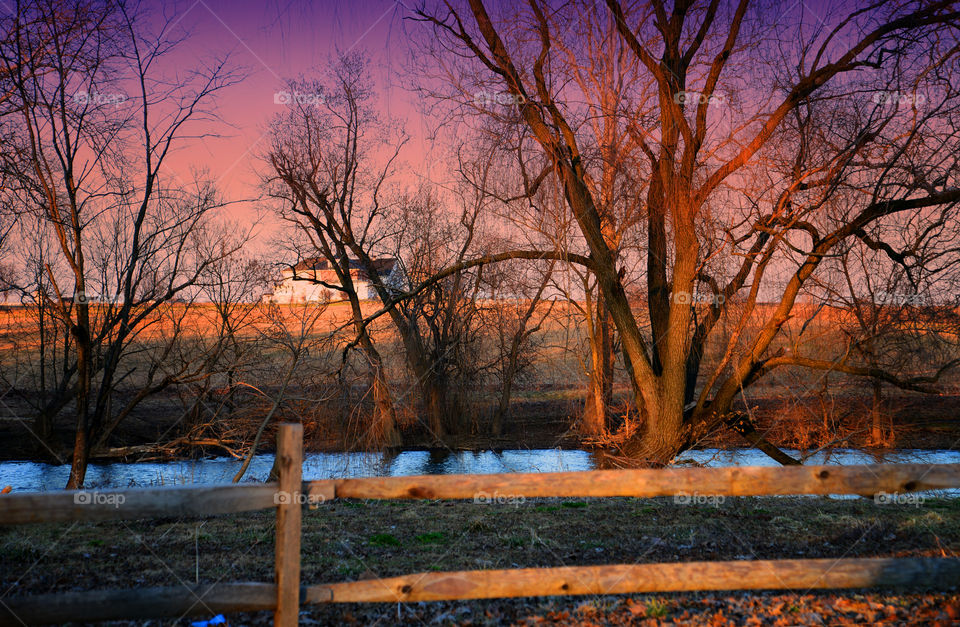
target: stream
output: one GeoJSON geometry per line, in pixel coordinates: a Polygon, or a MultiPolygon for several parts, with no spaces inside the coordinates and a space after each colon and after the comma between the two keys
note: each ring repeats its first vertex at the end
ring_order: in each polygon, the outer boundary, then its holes
{"type": "MultiPolygon", "coordinates": [[[[431,474],[471,474],[549,472],[590,470],[596,467],[597,456],[589,451],[568,449],[456,451],[438,450],[413,450],[390,453],[375,452],[308,453],[304,461],[303,476],[305,480],[379,476],[401,476],[431,474]]],[[[90,463],[86,477],[86,488],[117,488],[171,485],[224,483],[230,481],[242,462],[230,457],[164,462],[110,463],[90,463]]],[[[904,449],[874,453],[850,449],[833,449],[813,455],[806,461],[807,465],[834,464],[846,465],[880,463],[960,463],[960,451],[904,449]]],[[[0,489],[9,485],[15,492],[63,489],[69,474],[69,465],[57,465],[28,461],[0,461],[0,489]]],[[[693,464],[714,467],[743,466],[777,466],[776,462],[754,448],[737,449],[707,449],[686,451],[675,461],[676,465],[693,464]]],[[[255,456],[245,476],[244,481],[263,481],[273,465],[274,455],[266,453],[255,456]]],[[[791,456],[798,457],[801,453],[795,450],[786,450],[791,456]]]]}

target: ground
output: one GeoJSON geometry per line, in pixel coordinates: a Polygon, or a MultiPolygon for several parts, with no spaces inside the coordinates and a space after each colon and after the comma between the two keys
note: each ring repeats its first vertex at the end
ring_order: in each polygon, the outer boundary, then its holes
{"type": "MultiPolygon", "coordinates": [[[[889,556],[956,556],[960,550],[960,501],[928,499],[913,505],[883,505],[867,499],[791,498],[730,498],[708,505],[683,505],[668,499],[536,499],[508,504],[437,501],[410,502],[336,501],[304,512],[302,582],[312,584],[430,571],[676,561],[889,556]]],[[[0,597],[50,592],[235,581],[272,581],[274,516],[268,512],[200,519],[173,519],[0,528],[0,597]]],[[[764,624],[951,624],[960,618],[960,596],[956,587],[942,591],[898,590],[827,592],[712,593],[543,598],[446,603],[336,605],[305,607],[300,624],[543,624],[650,624],[715,625],[764,624]]],[[[228,616],[231,625],[270,625],[270,614],[228,616]]],[[[187,619],[148,624],[190,624],[187,619]]]]}

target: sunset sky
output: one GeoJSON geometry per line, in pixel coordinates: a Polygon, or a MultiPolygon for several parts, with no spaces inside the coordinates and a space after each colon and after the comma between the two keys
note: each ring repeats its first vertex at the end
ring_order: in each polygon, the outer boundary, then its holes
{"type": "MultiPolygon", "coordinates": [[[[266,122],[280,109],[274,98],[286,79],[321,70],[338,52],[361,51],[368,55],[383,113],[403,122],[411,139],[402,158],[411,168],[411,178],[437,166],[428,140],[432,122],[422,113],[418,95],[411,89],[418,77],[409,70],[412,51],[407,32],[425,27],[405,19],[416,5],[392,0],[307,2],[302,0],[213,0],[159,1],[148,2],[158,24],[165,16],[175,20],[175,28],[187,31],[191,36],[168,61],[185,70],[196,66],[202,60],[229,54],[234,64],[243,68],[246,79],[219,94],[218,109],[224,123],[213,126],[223,137],[182,144],[173,164],[177,173],[188,173],[191,168],[207,168],[224,194],[233,199],[250,199],[257,195],[256,153],[264,147],[266,122]]],[[[807,22],[816,21],[823,12],[822,3],[812,0],[786,1],[778,12],[807,22]]],[[[250,219],[254,214],[253,203],[245,203],[230,209],[238,218],[250,219]]],[[[262,233],[273,231],[268,220],[262,233]]]]}
{"type": "MultiPolygon", "coordinates": [[[[417,104],[418,95],[403,86],[410,83],[405,73],[410,51],[404,36],[404,29],[417,27],[402,19],[408,12],[399,2],[383,1],[306,3],[293,0],[260,1],[246,0],[193,0],[186,2],[157,2],[151,5],[158,23],[167,15],[176,19],[176,29],[186,29],[191,36],[167,62],[188,70],[206,58],[229,54],[234,64],[243,67],[246,79],[222,92],[217,102],[223,123],[214,127],[223,136],[182,145],[173,162],[176,173],[187,173],[192,168],[207,168],[224,194],[233,199],[252,198],[257,194],[256,153],[264,148],[266,124],[282,105],[275,103],[275,94],[283,88],[284,80],[323,68],[336,53],[359,50],[368,54],[384,113],[404,122],[411,139],[405,156],[411,167],[419,170],[429,149],[425,141],[428,125],[417,104]]],[[[240,218],[254,215],[251,203],[231,209],[240,218]]]]}

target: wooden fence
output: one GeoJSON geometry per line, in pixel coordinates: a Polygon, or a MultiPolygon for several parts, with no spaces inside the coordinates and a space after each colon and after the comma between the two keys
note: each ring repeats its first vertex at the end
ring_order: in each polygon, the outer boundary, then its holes
{"type": "Polygon", "coordinates": [[[556,595],[607,594],[711,590],[832,589],[911,585],[939,587],[960,583],[960,558],[926,558],[800,559],[642,564],[421,573],[381,579],[305,586],[300,585],[300,540],[302,504],[341,498],[368,499],[464,499],[509,497],[653,497],[689,494],[727,496],[850,494],[868,496],[960,487],[960,464],[942,465],[920,464],[891,465],[648,469],[549,473],[372,478],[302,481],[302,426],[286,424],[279,427],[275,482],[267,484],[132,489],[103,493],[99,499],[80,497],[73,491],[0,495],[0,525],[52,522],[112,520],[178,516],[204,516],[276,508],[275,583],[239,583],[0,597],[0,625],[45,624],[73,621],[152,618],[228,612],[274,610],[276,625],[296,625],[300,605],[319,603],[428,601],[556,595]]]}

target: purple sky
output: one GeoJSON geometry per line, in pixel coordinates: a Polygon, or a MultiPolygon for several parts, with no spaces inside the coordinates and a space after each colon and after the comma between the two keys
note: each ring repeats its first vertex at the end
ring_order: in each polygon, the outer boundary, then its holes
{"type": "MultiPolygon", "coordinates": [[[[223,137],[183,144],[171,163],[177,173],[186,173],[193,167],[207,168],[223,192],[230,198],[252,198],[256,192],[256,153],[265,147],[265,124],[280,108],[274,101],[275,92],[282,89],[284,80],[323,67],[339,51],[362,50],[371,57],[371,68],[386,114],[403,120],[412,139],[406,159],[416,167],[416,156],[425,154],[425,125],[416,104],[418,96],[404,87],[404,66],[409,52],[404,33],[403,15],[410,13],[395,1],[372,0],[310,3],[299,0],[188,0],[184,2],[156,1],[149,4],[157,21],[162,14],[178,20],[176,27],[186,29],[192,35],[167,61],[185,69],[195,67],[200,59],[230,54],[234,64],[244,67],[247,78],[219,94],[218,111],[224,123],[216,127],[223,137]]],[[[254,215],[250,205],[231,209],[240,218],[254,215]]]]}
{"type": "MultiPolygon", "coordinates": [[[[405,72],[411,50],[404,31],[425,26],[404,20],[413,4],[391,0],[355,0],[315,2],[301,0],[144,0],[158,19],[163,15],[177,20],[176,26],[191,32],[191,36],[168,61],[178,68],[196,67],[200,59],[229,53],[234,63],[246,68],[246,79],[221,93],[217,103],[223,122],[215,130],[224,136],[183,145],[171,162],[178,175],[196,167],[207,168],[222,192],[231,199],[252,198],[257,194],[256,153],[265,147],[265,124],[279,109],[273,98],[285,80],[324,67],[337,52],[361,50],[370,55],[373,75],[386,115],[402,120],[411,139],[403,157],[417,173],[429,169],[432,159],[427,153],[428,124],[417,106],[418,96],[408,88],[416,78],[405,72]]],[[[786,0],[777,11],[786,18],[814,23],[824,11],[825,4],[816,0],[786,0]]],[[[254,214],[252,205],[246,204],[229,209],[238,219],[249,220],[254,214]]],[[[264,233],[273,230],[267,223],[264,233]]]]}

